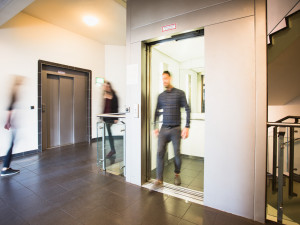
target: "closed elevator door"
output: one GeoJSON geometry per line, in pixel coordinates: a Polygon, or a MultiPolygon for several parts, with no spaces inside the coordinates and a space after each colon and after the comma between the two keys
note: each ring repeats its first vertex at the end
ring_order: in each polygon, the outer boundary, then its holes
{"type": "Polygon", "coordinates": [[[43,104],[43,149],[56,147],[87,141],[87,77],[83,76],[74,76],[70,75],[66,76],[54,75],[47,73],[43,73],[43,79],[44,85],[42,98],[43,104]]]}

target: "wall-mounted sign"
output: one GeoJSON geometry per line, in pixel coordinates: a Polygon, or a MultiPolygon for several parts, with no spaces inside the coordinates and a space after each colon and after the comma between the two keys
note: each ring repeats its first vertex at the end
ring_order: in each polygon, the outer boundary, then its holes
{"type": "Polygon", "coordinates": [[[95,78],[96,84],[97,86],[101,86],[104,82],[104,78],[98,77],[95,78]]]}
{"type": "Polygon", "coordinates": [[[58,69],[58,73],[61,74],[65,74],[65,72],[63,71],[59,71],[58,69]]]}
{"type": "Polygon", "coordinates": [[[172,25],[167,25],[162,27],[162,32],[176,29],[176,24],[170,24],[172,25]]]}

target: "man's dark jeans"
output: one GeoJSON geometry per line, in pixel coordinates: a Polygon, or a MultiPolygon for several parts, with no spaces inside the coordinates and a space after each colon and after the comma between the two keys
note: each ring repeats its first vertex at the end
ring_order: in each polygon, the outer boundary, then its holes
{"type": "Polygon", "coordinates": [[[164,160],[164,156],[166,152],[166,147],[169,142],[172,141],[174,151],[175,159],[174,157],[175,170],[174,172],[179,175],[181,168],[180,145],[181,141],[181,127],[179,126],[169,128],[163,126],[160,131],[159,133],[158,140],[157,163],[157,179],[163,181],[164,160]]]}

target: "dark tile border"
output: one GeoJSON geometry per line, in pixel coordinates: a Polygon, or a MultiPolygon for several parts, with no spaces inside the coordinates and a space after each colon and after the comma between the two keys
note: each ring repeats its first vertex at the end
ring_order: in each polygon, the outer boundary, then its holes
{"type": "Polygon", "coordinates": [[[42,152],[42,76],[42,70],[44,65],[49,66],[58,67],[62,69],[67,69],[80,72],[86,73],[88,76],[88,89],[87,87],[88,95],[88,114],[86,119],[88,120],[88,124],[87,126],[88,130],[87,134],[88,138],[88,141],[91,142],[91,134],[92,136],[91,127],[91,112],[92,106],[91,108],[92,98],[92,94],[91,96],[92,90],[92,71],[90,70],[72,66],[65,65],[57,63],[42,60],[38,60],[38,94],[37,98],[38,102],[38,152],[42,152]]]}
{"type": "MultiPolygon", "coordinates": [[[[39,153],[39,151],[37,148],[36,150],[32,150],[24,152],[13,154],[13,158],[18,158],[31,155],[39,153]]],[[[1,155],[0,160],[2,160],[6,157],[4,156],[2,156],[1,155]]]]}

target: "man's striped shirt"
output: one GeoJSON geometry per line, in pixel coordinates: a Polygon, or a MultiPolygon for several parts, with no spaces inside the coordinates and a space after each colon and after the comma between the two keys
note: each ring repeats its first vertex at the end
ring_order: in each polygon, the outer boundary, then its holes
{"type": "Polygon", "coordinates": [[[185,93],[183,91],[176,88],[172,88],[171,90],[166,90],[159,95],[158,98],[157,104],[154,117],[154,121],[155,127],[157,127],[156,125],[158,121],[157,120],[160,115],[163,115],[163,126],[177,126],[181,125],[181,113],[180,109],[184,106],[186,113],[186,123],[185,127],[190,127],[190,108],[187,102],[185,93]]]}

